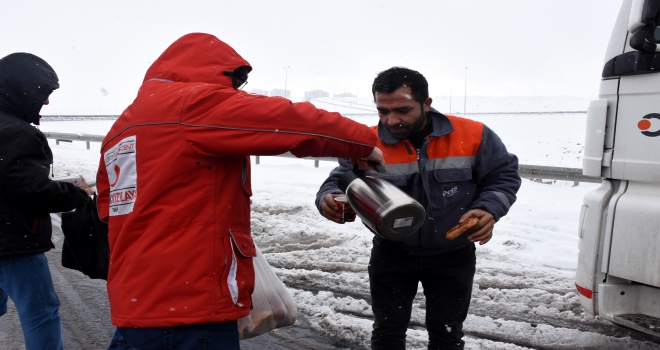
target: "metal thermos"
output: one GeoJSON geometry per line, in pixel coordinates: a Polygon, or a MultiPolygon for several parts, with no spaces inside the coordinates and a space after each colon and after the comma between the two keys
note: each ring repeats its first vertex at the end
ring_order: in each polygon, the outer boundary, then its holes
{"type": "MultiPolygon", "coordinates": [[[[366,176],[364,172],[356,168],[341,175],[338,181],[339,188],[346,194],[349,204],[360,218],[373,232],[386,239],[395,241],[404,239],[418,230],[422,225],[425,219],[425,211],[422,205],[396,186],[385,180],[376,177],[366,176]]],[[[379,172],[384,172],[384,168],[378,163],[379,168],[379,172]]]]}

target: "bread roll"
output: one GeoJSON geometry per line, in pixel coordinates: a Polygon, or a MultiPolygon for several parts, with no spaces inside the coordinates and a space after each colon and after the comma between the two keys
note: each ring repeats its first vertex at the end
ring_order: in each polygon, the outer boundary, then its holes
{"type": "Polygon", "coordinates": [[[479,218],[475,217],[469,217],[462,222],[458,224],[453,227],[446,233],[446,237],[448,240],[452,240],[456,238],[465,232],[473,227],[479,222],[479,218]]]}

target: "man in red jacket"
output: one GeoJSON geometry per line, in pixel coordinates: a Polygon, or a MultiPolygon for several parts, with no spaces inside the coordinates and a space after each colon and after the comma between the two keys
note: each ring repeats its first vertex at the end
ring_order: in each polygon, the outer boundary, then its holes
{"type": "MultiPolygon", "coordinates": [[[[383,163],[382,153],[375,146],[377,139],[368,127],[333,113],[317,109],[311,103],[291,103],[288,99],[249,94],[238,89],[246,82],[251,65],[228,45],[211,35],[197,33],[186,35],[174,42],[149,68],[135,100],[121,115],[103,141],[97,182],[99,214],[108,223],[111,255],[107,287],[113,324],[119,327],[109,349],[141,348],[148,343],[150,349],[190,349],[203,344],[210,349],[239,349],[237,319],[249,315],[254,282],[252,259],[257,254],[250,233],[250,155],[277,155],[289,151],[298,156],[365,157],[369,160],[383,163]]],[[[366,162],[360,161],[360,166],[367,167],[366,162]]]]}

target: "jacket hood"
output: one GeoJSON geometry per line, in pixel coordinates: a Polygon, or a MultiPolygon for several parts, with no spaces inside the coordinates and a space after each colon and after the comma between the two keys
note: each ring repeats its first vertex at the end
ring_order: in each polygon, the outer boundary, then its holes
{"type": "Polygon", "coordinates": [[[224,71],[232,71],[241,66],[247,66],[251,72],[251,65],[237,53],[232,47],[210,34],[198,33],[191,33],[183,36],[170,45],[151,66],[145,75],[144,82],[153,79],[162,79],[177,82],[202,82],[233,87],[231,77],[224,75],[224,71]]]}
{"type": "Polygon", "coordinates": [[[40,118],[39,114],[44,102],[55,89],[59,88],[58,78],[52,67],[42,59],[32,54],[26,53],[14,53],[0,59],[0,110],[18,117],[30,123],[38,125],[40,118]]]}

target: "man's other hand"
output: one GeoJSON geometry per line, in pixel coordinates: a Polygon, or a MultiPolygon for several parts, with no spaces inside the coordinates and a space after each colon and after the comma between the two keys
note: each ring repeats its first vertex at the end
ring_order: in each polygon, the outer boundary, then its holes
{"type": "Polygon", "coordinates": [[[81,179],[82,188],[90,197],[94,192],[94,190],[88,185],[86,181],[82,175],[79,175],[81,179]]]}
{"type": "Polygon", "coordinates": [[[336,194],[329,194],[325,195],[321,203],[322,215],[329,220],[340,224],[344,224],[341,220],[341,214],[340,209],[338,205],[333,198],[344,194],[340,194],[334,193],[336,194]]]}
{"type": "Polygon", "coordinates": [[[466,238],[471,242],[479,242],[480,245],[486,244],[492,237],[492,233],[495,222],[493,216],[489,213],[483,210],[479,209],[472,209],[466,213],[460,218],[459,223],[468,218],[469,217],[475,217],[479,218],[479,222],[470,230],[474,232],[466,238]]]}

